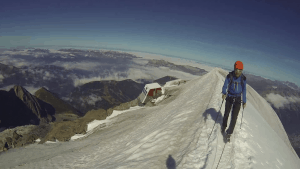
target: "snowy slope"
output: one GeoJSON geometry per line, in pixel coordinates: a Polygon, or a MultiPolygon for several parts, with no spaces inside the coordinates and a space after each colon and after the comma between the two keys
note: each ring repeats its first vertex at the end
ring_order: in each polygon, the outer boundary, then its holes
{"type": "Polygon", "coordinates": [[[218,117],[218,112],[222,103],[221,92],[226,72],[217,68],[203,76],[192,80],[183,85],[168,87],[173,89],[172,96],[161,102],[156,107],[139,107],[124,112],[114,111],[112,117],[102,121],[95,121],[90,124],[95,127],[96,122],[101,125],[91,130],[88,135],[74,141],[63,143],[59,142],[54,144],[32,145],[24,148],[12,150],[0,155],[0,168],[71,168],[132,169],[144,169],[181,168],[210,168],[263,169],[271,168],[294,169],[300,168],[300,163],[299,159],[287,141],[287,137],[277,116],[267,103],[249,86],[247,86],[247,106],[244,112],[242,128],[240,129],[242,113],[241,109],[231,143],[224,144],[220,129],[225,106],[225,101],[221,108],[221,113],[218,117]]]}

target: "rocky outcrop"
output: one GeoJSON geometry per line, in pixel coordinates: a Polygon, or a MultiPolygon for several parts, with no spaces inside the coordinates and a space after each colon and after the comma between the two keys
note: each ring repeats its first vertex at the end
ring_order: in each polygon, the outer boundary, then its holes
{"type": "Polygon", "coordinates": [[[85,134],[87,130],[87,125],[94,120],[105,120],[108,115],[106,110],[102,109],[97,109],[99,110],[92,110],[88,112],[87,112],[85,116],[80,118],[73,121],[55,122],[52,124],[53,126],[52,130],[43,138],[39,144],[43,144],[47,141],[55,141],[57,140],[61,142],[69,141],[73,135],[78,134],[85,134]]]}
{"type": "Polygon", "coordinates": [[[156,80],[153,81],[156,82],[160,84],[162,86],[163,86],[169,81],[170,81],[178,79],[178,78],[170,76],[167,76],[160,78],[156,80]]]}
{"type": "Polygon", "coordinates": [[[33,144],[39,138],[44,138],[46,135],[51,129],[51,125],[47,124],[43,124],[39,125],[31,125],[21,126],[11,129],[7,129],[1,132],[0,133],[0,152],[15,148],[23,147],[27,145],[33,144]]]}
{"type": "Polygon", "coordinates": [[[152,107],[156,105],[152,102],[150,101],[146,103],[145,102],[145,107],[152,107]]]}
{"type": "Polygon", "coordinates": [[[131,107],[137,106],[138,104],[138,100],[136,99],[134,100],[133,100],[129,102],[120,104],[120,105],[113,108],[113,110],[119,110],[120,111],[129,109],[131,107]]]}
{"type": "Polygon", "coordinates": [[[41,144],[42,144],[46,142],[47,141],[55,141],[57,140],[61,142],[68,141],[69,141],[72,136],[76,134],[85,134],[87,129],[87,125],[80,120],[75,120],[73,121],[55,122],[51,125],[53,125],[53,129],[46,135],[47,136],[38,143],[41,144]]]}
{"type": "Polygon", "coordinates": [[[94,120],[103,120],[105,119],[112,114],[113,110],[126,110],[130,108],[138,105],[138,100],[136,99],[129,102],[120,104],[120,105],[113,108],[111,108],[107,110],[102,109],[92,110],[88,111],[84,116],[73,121],[55,122],[53,124],[53,128],[47,135],[39,144],[43,144],[47,141],[56,141],[56,140],[64,142],[70,140],[73,135],[78,134],[86,134],[87,128],[88,123],[92,122],[94,120]]]}
{"type": "MultiPolygon", "coordinates": [[[[12,137],[5,137],[5,141],[4,145],[3,150],[7,150],[13,148],[21,147],[25,145],[27,142],[27,138],[23,138],[23,136],[17,133],[16,129],[13,133],[12,137]]],[[[37,139],[37,136],[36,137],[37,139]]]]}

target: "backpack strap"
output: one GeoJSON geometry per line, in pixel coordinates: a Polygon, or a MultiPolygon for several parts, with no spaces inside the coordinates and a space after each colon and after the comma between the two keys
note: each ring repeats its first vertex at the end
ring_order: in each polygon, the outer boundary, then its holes
{"type": "Polygon", "coordinates": [[[229,88],[231,86],[233,79],[233,77],[232,72],[228,72],[230,73],[226,76],[230,79],[228,86],[227,91],[228,94],[229,88]]]}
{"type": "MultiPolygon", "coordinates": [[[[231,86],[233,79],[234,74],[233,76],[234,71],[230,72],[229,71],[229,75],[228,73],[227,78],[231,79],[230,80],[228,85],[228,89],[229,89],[230,85],[231,86]]],[[[244,86],[244,82],[246,79],[246,78],[242,73],[241,75],[241,79],[242,77],[241,82],[242,88],[244,86]]],[[[227,91],[228,94],[228,90],[227,90],[227,91]]]]}
{"type": "Polygon", "coordinates": [[[246,80],[246,78],[242,73],[241,77],[242,76],[241,84],[243,88],[244,85],[244,81],[246,80]]]}

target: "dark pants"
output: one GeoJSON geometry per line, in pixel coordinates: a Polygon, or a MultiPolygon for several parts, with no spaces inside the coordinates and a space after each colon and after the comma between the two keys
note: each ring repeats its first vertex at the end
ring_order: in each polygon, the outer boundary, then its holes
{"type": "Polygon", "coordinates": [[[230,125],[227,131],[228,134],[232,134],[233,133],[237,118],[240,110],[241,104],[241,96],[235,97],[233,97],[227,96],[226,101],[225,110],[225,114],[224,114],[222,126],[225,128],[227,127],[227,121],[233,104],[233,107],[231,117],[230,125]]]}

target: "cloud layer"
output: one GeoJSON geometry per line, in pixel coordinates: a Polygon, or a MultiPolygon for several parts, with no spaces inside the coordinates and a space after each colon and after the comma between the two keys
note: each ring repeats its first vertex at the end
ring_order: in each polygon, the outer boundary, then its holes
{"type": "Polygon", "coordinates": [[[271,93],[266,95],[266,99],[274,105],[277,109],[282,108],[283,108],[287,105],[293,103],[300,103],[300,98],[294,96],[290,97],[284,97],[278,94],[271,93]]]}

